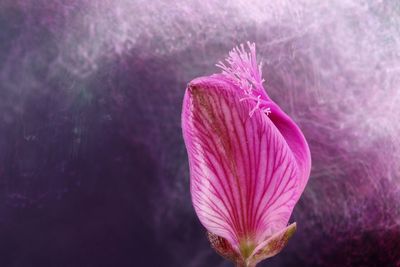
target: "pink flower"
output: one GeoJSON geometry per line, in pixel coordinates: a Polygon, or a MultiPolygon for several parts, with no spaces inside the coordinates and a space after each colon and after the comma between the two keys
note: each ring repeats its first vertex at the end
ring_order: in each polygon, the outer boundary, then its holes
{"type": "Polygon", "coordinates": [[[223,69],[222,73],[195,79],[189,83],[184,99],[182,115],[183,134],[189,158],[192,200],[196,212],[201,222],[208,231],[211,244],[218,253],[235,262],[239,266],[254,266],[263,259],[273,256],[280,252],[296,229],[296,222],[288,226],[288,222],[294,207],[304,189],[309,177],[311,165],[310,151],[303,134],[294,122],[269,98],[262,84],[261,65],[257,65],[255,45],[248,43],[249,52],[241,45],[230,52],[225,64],[221,62],[216,65],[223,69]]]}

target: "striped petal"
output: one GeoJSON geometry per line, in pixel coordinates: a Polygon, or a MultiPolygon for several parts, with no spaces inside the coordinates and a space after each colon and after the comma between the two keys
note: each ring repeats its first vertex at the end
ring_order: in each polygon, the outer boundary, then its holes
{"type": "Polygon", "coordinates": [[[256,112],[251,118],[248,113],[251,104],[246,101],[240,101],[242,96],[229,83],[213,78],[195,80],[191,83],[187,91],[183,117],[184,125],[184,134],[189,155],[191,175],[191,189],[194,206],[201,221],[209,231],[225,238],[237,247],[248,240],[262,240],[276,231],[286,226],[293,207],[297,199],[295,199],[298,182],[296,178],[297,164],[293,155],[282,135],[269,118],[260,112],[256,112]]]}
{"type": "Polygon", "coordinates": [[[271,252],[266,246],[270,241],[282,237],[282,232],[286,228],[293,209],[301,194],[308,179],[311,161],[307,144],[300,130],[284,112],[273,102],[269,98],[261,86],[262,80],[258,72],[261,68],[255,71],[255,49],[251,55],[231,54],[230,66],[221,65],[224,69],[224,74],[198,78],[189,83],[184,99],[182,118],[183,135],[188,153],[190,170],[192,202],[200,221],[209,232],[209,237],[213,247],[222,255],[230,259],[237,257],[236,262],[254,262],[273,255],[279,251],[287,241],[279,243],[283,245],[271,252]],[[237,69],[242,71],[243,76],[238,75],[237,69]],[[246,66],[251,69],[246,72],[246,66]]]}

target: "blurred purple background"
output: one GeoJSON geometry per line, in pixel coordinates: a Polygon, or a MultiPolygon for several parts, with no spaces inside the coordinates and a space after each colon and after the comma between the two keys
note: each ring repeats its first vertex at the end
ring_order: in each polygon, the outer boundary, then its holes
{"type": "Polygon", "coordinates": [[[298,222],[298,231],[281,254],[264,262],[259,266],[400,266],[400,6],[398,1],[323,1],[311,0],[289,1],[237,0],[233,1],[199,0],[182,1],[90,0],[1,0],[0,5],[0,266],[169,266],[173,267],[232,266],[210,249],[203,229],[195,215],[190,201],[188,165],[180,127],[181,102],[187,82],[196,77],[216,73],[215,63],[224,58],[232,47],[249,40],[257,44],[259,57],[264,63],[263,72],[269,94],[302,128],[311,146],[313,168],[308,186],[291,219],[298,222]]]}

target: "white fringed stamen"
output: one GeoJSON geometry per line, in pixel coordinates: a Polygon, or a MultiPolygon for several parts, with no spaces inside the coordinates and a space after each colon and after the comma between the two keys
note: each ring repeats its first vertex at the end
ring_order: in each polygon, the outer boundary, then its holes
{"type": "Polygon", "coordinates": [[[233,82],[243,90],[247,97],[240,99],[240,101],[247,100],[256,101],[254,108],[249,113],[250,118],[258,108],[267,114],[268,116],[271,112],[270,108],[263,105],[264,100],[261,97],[260,91],[264,90],[262,84],[264,81],[261,74],[262,64],[257,64],[255,43],[246,42],[250,51],[247,53],[243,44],[234,48],[229,52],[229,56],[226,60],[227,65],[220,61],[216,66],[222,69],[222,74],[233,82]]]}

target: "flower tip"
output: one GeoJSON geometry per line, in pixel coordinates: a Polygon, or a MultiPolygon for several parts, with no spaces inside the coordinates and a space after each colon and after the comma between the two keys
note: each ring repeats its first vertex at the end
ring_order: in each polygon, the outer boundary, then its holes
{"type": "Polygon", "coordinates": [[[203,87],[207,87],[207,82],[209,82],[210,78],[208,77],[199,77],[194,79],[187,84],[187,89],[191,92],[192,92],[203,87]]]}
{"type": "Polygon", "coordinates": [[[189,98],[192,98],[195,94],[200,92],[200,89],[204,87],[202,83],[200,82],[198,78],[197,78],[188,83],[186,88],[186,92],[189,98]]]}
{"type": "Polygon", "coordinates": [[[197,78],[193,80],[188,83],[186,88],[191,91],[192,90],[196,89],[196,88],[199,84],[198,79],[200,78],[197,78]]]}

